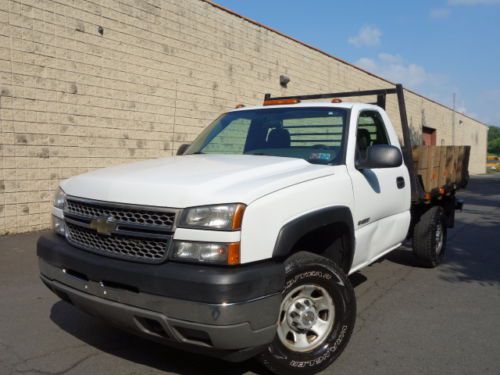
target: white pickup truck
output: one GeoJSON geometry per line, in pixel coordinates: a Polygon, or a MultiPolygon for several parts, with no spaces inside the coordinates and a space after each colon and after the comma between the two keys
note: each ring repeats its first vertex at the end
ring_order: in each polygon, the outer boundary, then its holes
{"type": "Polygon", "coordinates": [[[356,315],[355,295],[348,276],[400,246],[405,240],[413,238],[413,251],[424,266],[435,267],[445,252],[446,229],[453,226],[454,210],[461,205],[455,198],[456,183],[444,186],[437,191],[426,193],[413,170],[402,85],[392,89],[276,98],[267,95],[263,106],[238,108],[220,116],[176,156],[101,169],[62,181],[56,195],[52,212],[54,233],[41,235],[37,250],[42,281],[61,298],[83,310],[133,332],[169,345],[234,361],[256,356],[276,374],[310,374],[324,369],[334,361],[346,347],[354,327],[356,315]],[[405,145],[403,150],[389,118],[383,108],[387,94],[398,94],[405,145]],[[377,95],[377,104],[342,103],[339,97],[377,95]],[[302,103],[308,99],[335,99],[327,102],[302,103]]]}

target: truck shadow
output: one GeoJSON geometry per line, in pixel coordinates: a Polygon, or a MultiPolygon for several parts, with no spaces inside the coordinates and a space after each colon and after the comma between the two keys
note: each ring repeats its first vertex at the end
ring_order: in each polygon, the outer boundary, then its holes
{"type": "MultiPolygon", "coordinates": [[[[435,270],[441,280],[454,283],[475,283],[486,286],[500,285],[500,257],[498,237],[500,230],[500,218],[494,217],[484,218],[473,223],[458,223],[457,227],[448,232],[448,240],[444,262],[435,270]]],[[[410,247],[401,247],[381,259],[403,266],[412,267],[420,267],[410,247]]]]}
{"type": "MultiPolygon", "coordinates": [[[[251,360],[240,363],[231,363],[216,359],[173,349],[128,333],[113,327],[79,310],[66,302],[60,301],[52,306],[50,318],[59,327],[71,335],[102,352],[162,371],[180,374],[205,374],[210,373],[238,375],[248,373],[263,374],[270,374],[266,369],[259,365],[257,361],[251,360]]],[[[499,223],[494,218],[473,224],[467,224],[467,235],[451,236],[444,264],[436,269],[441,279],[452,283],[475,282],[481,285],[500,285],[500,275],[498,271],[500,264],[500,252],[495,251],[499,239],[495,237],[497,231],[492,230],[492,226],[499,228],[499,223]],[[481,238],[484,246],[478,246],[477,238],[481,238]]],[[[413,254],[410,247],[406,245],[392,252],[378,262],[388,261],[406,267],[418,267],[418,263],[413,254]]],[[[367,277],[357,271],[349,277],[354,289],[368,281],[367,277]]]]}
{"type": "Polygon", "coordinates": [[[410,246],[409,245],[405,245],[393,251],[387,255],[381,258],[380,261],[384,261],[386,260],[403,266],[414,267],[419,267],[417,260],[414,255],[410,246]]]}
{"type": "Polygon", "coordinates": [[[365,276],[359,272],[355,272],[349,276],[349,279],[354,289],[368,280],[366,276],[365,276]]]}
{"type": "Polygon", "coordinates": [[[254,360],[247,361],[240,363],[231,363],[213,358],[176,350],[125,332],[82,312],[67,302],[60,301],[52,305],[50,319],[60,328],[73,336],[98,350],[129,361],[147,366],[162,371],[180,374],[204,375],[208,373],[239,375],[245,373],[270,374],[254,360]]]}
{"type": "MultiPolygon", "coordinates": [[[[232,363],[201,355],[177,350],[126,332],[77,309],[72,305],[62,300],[55,303],[51,309],[50,318],[58,327],[81,341],[98,350],[129,361],[147,366],[161,371],[193,375],[203,375],[210,373],[237,375],[248,373],[264,375],[271,374],[255,360],[250,360],[240,363],[232,363]]],[[[368,280],[362,273],[355,273],[348,277],[355,288],[368,280]]]]}

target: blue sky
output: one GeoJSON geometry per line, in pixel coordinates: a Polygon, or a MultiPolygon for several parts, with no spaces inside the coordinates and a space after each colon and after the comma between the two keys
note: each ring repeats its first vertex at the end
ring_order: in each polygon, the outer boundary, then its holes
{"type": "Polygon", "coordinates": [[[381,0],[375,1],[347,0],[343,1],[323,0],[214,0],[219,4],[248,17],[391,80],[401,82],[415,91],[451,106],[453,92],[457,94],[456,109],[489,124],[500,125],[500,0],[445,0],[397,1],[381,0]]]}

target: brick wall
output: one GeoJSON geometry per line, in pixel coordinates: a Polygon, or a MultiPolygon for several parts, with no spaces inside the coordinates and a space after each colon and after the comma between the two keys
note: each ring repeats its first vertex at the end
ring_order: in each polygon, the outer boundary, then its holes
{"type": "MultiPolygon", "coordinates": [[[[180,144],[189,141],[216,116],[237,103],[258,104],[266,93],[291,94],[387,87],[388,83],[334,58],[200,0],[0,0],[0,234],[35,230],[49,227],[52,194],[60,180],[92,169],[135,160],[174,154],[180,144]],[[287,90],[278,85],[280,74],[287,74],[292,80],[287,90]]],[[[415,139],[419,138],[422,124],[436,128],[438,143],[450,144],[452,111],[444,107],[407,91],[407,103],[415,139]]],[[[471,173],[481,173],[485,171],[486,128],[476,120],[457,114],[456,144],[472,144],[471,173]]],[[[397,121],[396,102],[390,101],[388,107],[390,114],[397,121]]]]}

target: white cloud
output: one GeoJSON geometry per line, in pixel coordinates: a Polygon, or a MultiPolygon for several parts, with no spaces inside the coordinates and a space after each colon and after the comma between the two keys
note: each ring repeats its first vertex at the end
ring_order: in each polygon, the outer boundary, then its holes
{"type": "Polygon", "coordinates": [[[448,4],[453,5],[491,5],[500,4],[500,0],[448,0],[448,4]]]}
{"type": "Polygon", "coordinates": [[[382,33],[377,27],[373,26],[363,26],[359,31],[356,36],[349,37],[348,42],[353,45],[357,47],[366,46],[375,46],[380,44],[380,40],[382,33]]]}
{"type": "Polygon", "coordinates": [[[402,64],[404,60],[402,58],[400,55],[394,55],[387,53],[379,53],[378,56],[379,60],[385,63],[390,64],[402,64]]]}
{"type": "Polygon", "coordinates": [[[356,63],[356,65],[366,70],[373,72],[377,69],[377,65],[374,60],[373,60],[369,58],[360,58],[356,63]]]}
{"type": "Polygon", "coordinates": [[[486,123],[500,125],[500,111],[498,111],[498,103],[500,103],[500,89],[496,88],[486,90],[476,95],[466,92],[461,92],[460,88],[451,82],[447,76],[430,72],[420,65],[406,61],[402,56],[396,54],[384,53],[380,53],[373,57],[364,57],[358,60],[355,64],[364,69],[396,83],[401,83],[406,87],[435,100],[451,108],[453,104],[453,93],[456,93],[457,97],[456,107],[458,111],[481,120],[486,123]]]}
{"type": "Polygon", "coordinates": [[[434,19],[445,19],[449,17],[450,15],[450,10],[446,8],[435,8],[430,11],[429,16],[434,19]]]}
{"type": "Polygon", "coordinates": [[[429,82],[433,79],[433,76],[426,71],[422,66],[412,63],[408,63],[400,56],[387,53],[380,53],[375,59],[365,58],[361,58],[355,64],[364,69],[372,72],[392,81],[399,83],[399,82],[409,86],[410,87],[417,87],[429,82]]]}

